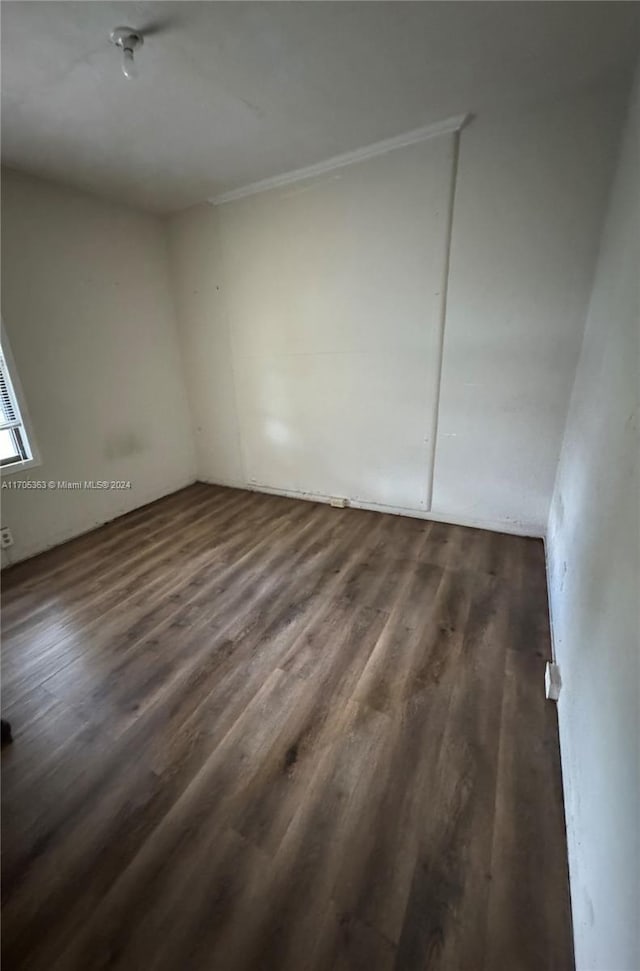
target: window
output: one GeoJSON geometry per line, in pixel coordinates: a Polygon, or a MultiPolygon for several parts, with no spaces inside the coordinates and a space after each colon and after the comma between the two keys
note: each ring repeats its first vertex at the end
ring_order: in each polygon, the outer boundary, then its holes
{"type": "Polygon", "coordinates": [[[24,467],[26,463],[33,464],[33,451],[30,445],[14,388],[4,355],[0,351],[0,466],[4,469],[11,467],[24,467]]]}

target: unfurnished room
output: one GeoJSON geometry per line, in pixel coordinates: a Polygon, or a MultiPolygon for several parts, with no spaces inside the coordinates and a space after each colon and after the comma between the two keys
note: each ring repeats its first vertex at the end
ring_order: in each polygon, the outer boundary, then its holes
{"type": "Polygon", "coordinates": [[[339,2],[137,2],[1,0],[1,403],[2,971],[640,971],[640,2],[343,1],[339,2]]]}

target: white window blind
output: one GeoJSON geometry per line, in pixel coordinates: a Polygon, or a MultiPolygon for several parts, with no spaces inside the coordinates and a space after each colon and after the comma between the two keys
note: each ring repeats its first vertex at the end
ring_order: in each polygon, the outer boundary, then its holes
{"type": "Polygon", "coordinates": [[[27,461],[33,457],[31,451],[11,379],[4,356],[0,354],[0,465],[6,466],[27,461]]]}

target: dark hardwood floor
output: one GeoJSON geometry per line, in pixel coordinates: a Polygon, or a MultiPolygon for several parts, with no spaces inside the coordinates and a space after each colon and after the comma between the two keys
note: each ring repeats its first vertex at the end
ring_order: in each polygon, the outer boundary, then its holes
{"type": "Polygon", "coordinates": [[[3,578],[3,715],[12,721],[15,742],[3,750],[3,971],[432,971],[564,971],[573,967],[556,709],[544,699],[542,674],[550,651],[543,551],[540,541],[197,484],[4,573],[3,578]]]}

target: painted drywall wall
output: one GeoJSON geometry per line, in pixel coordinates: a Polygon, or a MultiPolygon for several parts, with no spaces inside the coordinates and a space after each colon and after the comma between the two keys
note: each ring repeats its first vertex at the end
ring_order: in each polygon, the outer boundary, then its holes
{"type": "Polygon", "coordinates": [[[43,463],[23,473],[5,477],[1,494],[3,523],[11,528],[15,543],[6,558],[15,561],[56,544],[194,480],[194,461],[189,412],[185,394],[169,281],[166,237],[163,223],[155,217],[98,200],[87,195],[5,170],[2,175],[2,314],[43,463]],[[49,481],[119,480],[132,482],[127,490],[26,490],[16,488],[15,481],[28,478],[49,481]]]}
{"type": "Polygon", "coordinates": [[[577,971],[636,971],[640,966],[640,643],[638,600],[640,588],[640,488],[639,465],[640,308],[640,74],[635,88],[594,281],[584,339],[563,444],[551,509],[547,542],[550,598],[555,648],[563,679],[559,716],[568,839],[577,971]]]}
{"type": "Polygon", "coordinates": [[[447,247],[448,207],[453,170],[454,135],[450,133],[297,183],[219,207],[225,295],[232,345],[242,455],[248,484],[303,493],[315,493],[426,511],[431,470],[432,428],[437,392],[443,278],[447,247]]]}
{"type": "Polygon", "coordinates": [[[439,365],[439,335],[455,136],[450,133],[300,182],[211,209],[199,208],[170,221],[180,330],[184,341],[201,476],[215,480],[301,494],[336,496],[423,511],[427,508],[433,421],[439,365]]]}
{"type": "Polygon", "coordinates": [[[170,219],[169,229],[180,325],[197,436],[199,476],[216,482],[337,495],[384,508],[403,507],[441,519],[539,535],[545,531],[558,453],[580,346],[591,278],[622,117],[623,99],[620,89],[578,95],[522,114],[477,119],[462,132],[456,193],[432,509],[426,504],[433,393],[433,316],[441,281],[442,209],[449,167],[450,135],[427,142],[423,150],[447,157],[417,170],[415,146],[307,183],[299,183],[214,208],[195,207],[170,219]],[[385,175],[382,181],[364,171],[375,163],[385,175]],[[381,201],[370,202],[375,184],[384,186],[381,201]]]}
{"type": "Polygon", "coordinates": [[[498,522],[542,535],[546,526],[561,439],[579,351],[598,241],[622,122],[624,99],[618,90],[604,91],[546,105],[522,114],[479,119],[463,131],[455,205],[435,475],[433,510],[459,520],[498,522]]]}
{"type": "Polygon", "coordinates": [[[216,210],[206,203],[186,210],[173,217],[168,224],[170,263],[173,293],[176,307],[178,332],[187,380],[186,384],[192,420],[198,478],[202,480],[239,487],[246,485],[241,456],[232,355],[225,296],[222,290],[222,258],[216,210]]]}

